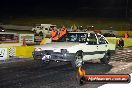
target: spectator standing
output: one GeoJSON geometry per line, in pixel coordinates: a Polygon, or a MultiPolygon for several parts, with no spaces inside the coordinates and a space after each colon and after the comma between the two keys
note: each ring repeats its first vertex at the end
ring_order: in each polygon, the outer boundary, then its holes
{"type": "Polygon", "coordinates": [[[53,42],[58,40],[59,39],[58,36],[58,32],[56,27],[54,27],[51,33],[52,40],[53,42]]]}
{"type": "Polygon", "coordinates": [[[60,40],[64,40],[65,36],[67,33],[67,28],[64,26],[60,29],[59,34],[59,38],[60,40]]]}
{"type": "Polygon", "coordinates": [[[61,37],[67,33],[67,27],[66,29],[64,25],[60,30],[59,35],[59,37],[61,37]]]}
{"type": "Polygon", "coordinates": [[[126,32],[124,36],[126,38],[130,37],[129,36],[128,32],[126,32]]]}
{"type": "Polygon", "coordinates": [[[119,48],[123,48],[124,46],[124,41],[121,37],[118,41],[118,46],[119,48]]]}

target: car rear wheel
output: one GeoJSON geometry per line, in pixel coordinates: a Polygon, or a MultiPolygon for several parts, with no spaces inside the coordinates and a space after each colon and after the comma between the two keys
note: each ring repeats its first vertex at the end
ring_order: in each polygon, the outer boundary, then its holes
{"type": "Polygon", "coordinates": [[[34,61],[35,63],[48,64],[50,63],[50,60],[42,60],[42,57],[34,57],[34,61]]]}
{"type": "Polygon", "coordinates": [[[50,60],[42,60],[42,63],[47,64],[51,63],[50,62],[50,60]]]}
{"type": "Polygon", "coordinates": [[[83,62],[83,56],[82,52],[77,52],[75,56],[75,58],[72,62],[72,66],[75,70],[79,67],[82,66],[83,62]]]}
{"type": "Polygon", "coordinates": [[[100,62],[103,64],[108,64],[110,60],[111,55],[109,55],[111,54],[107,52],[104,56],[104,57],[100,59],[100,62]]]}

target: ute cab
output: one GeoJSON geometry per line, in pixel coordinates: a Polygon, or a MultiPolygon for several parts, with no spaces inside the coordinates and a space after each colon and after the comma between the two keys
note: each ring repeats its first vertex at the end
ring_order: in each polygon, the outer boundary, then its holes
{"type": "Polygon", "coordinates": [[[47,35],[51,33],[53,27],[56,27],[56,25],[48,24],[42,24],[39,26],[34,26],[36,27],[32,28],[32,31],[34,31],[39,34],[40,33],[46,34],[47,35]]]}

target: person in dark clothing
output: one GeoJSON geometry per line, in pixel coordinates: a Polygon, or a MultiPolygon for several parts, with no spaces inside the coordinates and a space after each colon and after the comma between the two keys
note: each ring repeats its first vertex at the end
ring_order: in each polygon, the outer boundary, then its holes
{"type": "Polygon", "coordinates": [[[124,46],[124,41],[121,37],[118,42],[118,47],[123,48],[124,46]]]}

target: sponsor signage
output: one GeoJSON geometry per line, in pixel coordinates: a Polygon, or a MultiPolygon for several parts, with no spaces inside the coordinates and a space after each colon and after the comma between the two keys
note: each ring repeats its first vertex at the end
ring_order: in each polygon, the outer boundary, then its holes
{"type": "Polygon", "coordinates": [[[82,84],[89,83],[130,83],[131,80],[131,76],[128,74],[86,74],[86,71],[80,66],[78,69],[78,73],[76,77],[78,82],[80,83],[78,84],[84,85],[82,84]]]}
{"type": "Polygon", "coordinates": [[[7,48],[0,48],[0,60],[5,60],[7,57],[7,48]]]}
{"type": "Polygon", "coordinates": [[[42,41],[43,40],[43,36],[35,36],[35,41],[38,42],[42,41]]]}
{"type": "Polygon", "coordinates": [[[26,43],[34,43],[34,34],[20,34],[19,37],[19,42],[23,42],[24,39],[26,43]]]}

